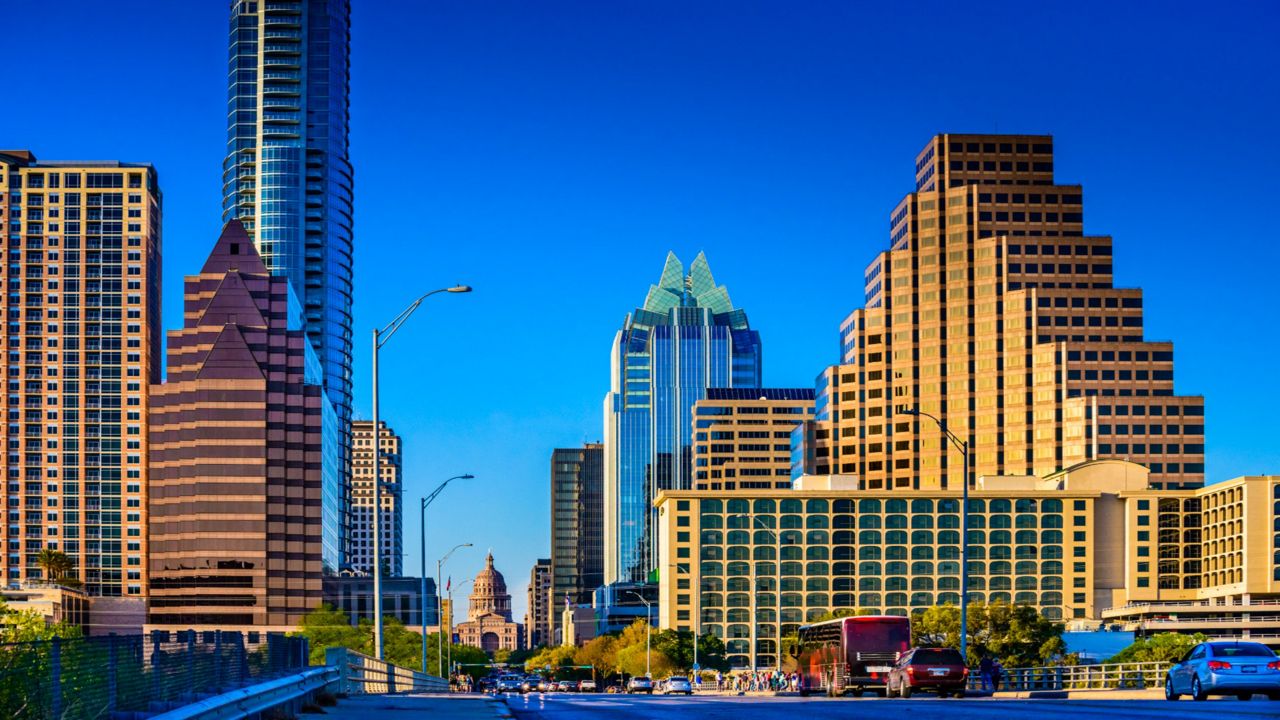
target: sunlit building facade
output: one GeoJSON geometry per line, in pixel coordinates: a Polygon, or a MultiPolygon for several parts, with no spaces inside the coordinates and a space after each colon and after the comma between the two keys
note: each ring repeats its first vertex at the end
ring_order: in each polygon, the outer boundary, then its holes
{"type": "MultiPolygon", "coordinates": [[[[374,434],[372,421],[356,421],[352,424],[350,503],[350,535],[348,565],[354,572],[372,574],[374,565],[374,485],[373,480],[374,434]]],[[[382,454],[379,469],[382,478],[381,557],[385,577],[400,577],[403,573],[403,477],[402,438],[384,422],[379,422],[379,448],[382,454]]]]}
{"type": "Polygon", "coordinates": [[[629,315],[614,341],[611,356],[611,388],[604,401],[605,582],[644,582],[654,568],[653,501],[662,490],[690,488],[693,480],[693,406],[711,388],[755,388],[761,385],[762,348],[758,332],[750,329],[745,312],[732,306],[726,287],[716,285],[704,255],[699,254],[686,272],[675,254],[668,254],[659,283],[651,287],[643,305],[629,315]]]}
{"type": "Polygon", "coordinates": [[[813,418],[814,392],[809,388],[708,388],[706,397],[696,402],[694,408],[694,488],[715,490],[791,488],[792,436],[803,423],[813,418]]]}

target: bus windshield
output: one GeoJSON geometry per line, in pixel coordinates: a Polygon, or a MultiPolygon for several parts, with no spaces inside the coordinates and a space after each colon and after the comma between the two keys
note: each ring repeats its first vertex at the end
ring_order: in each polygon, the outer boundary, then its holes
{"type": "Polygon", "coordinates": [[[898,652],[904,652],[909,647],[910,639],[910,627],[907,621],[895,618],[883,620],[860,620],[850,623],[849,634],[850,643],[862,648],[892,650],[898,652]]]}

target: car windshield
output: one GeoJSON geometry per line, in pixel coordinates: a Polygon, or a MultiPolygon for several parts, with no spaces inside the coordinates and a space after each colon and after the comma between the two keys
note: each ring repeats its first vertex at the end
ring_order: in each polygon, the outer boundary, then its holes
{"type": "Polygon", "coordinates": [[[1245,642],[1235,642],[1227,643],[1211,643],[1212,654],[1216,657],[1264,657],[1271,658],[1275,657],[1275,653],[1266,646],[1259,643],[1245,642]]]}
{"type": "Polygon", "coordinates": [[[964,664],[958,651],[951,649],[919,649],[912,655],[911,664],[948,665],[962,665],[964,664]]]}
{"type": "Polygon", "coordinates": [[[677,676],[673,676],[668,678],[668,682],[688,682],[688,678],[677,676]]]}

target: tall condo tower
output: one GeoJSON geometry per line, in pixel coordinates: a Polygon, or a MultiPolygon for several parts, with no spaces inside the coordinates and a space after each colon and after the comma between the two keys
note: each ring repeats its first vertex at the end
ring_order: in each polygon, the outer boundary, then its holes
{"type": "Polygon", "coordinates": [[[232,0],[229,43],[228,142],[223,168],[223,222],[240,219],[271,274],[287,277],[302,306],[305,331],[321,364],[325,391],[335,407],[343,437],[340,474],[347,477],[352,398],[353,173],[348,154],[348,113],[350,4],[348,0],[232,0]]]}
{"type": "Polygon", "coordinates": [[[913,408],[936,417],[969,446],[969,483],[984,475],[1048,475],[1090,459],[1126,459],[1148,467],[1153,488],[1195,488],[1204,483],[1204,398],[1174,394],[1173,343],[1144,337],[1143,291],[1113,285],[1113,239],[1084,233],[1082,186],[1057,183],[1051,136],[945,134],[934,137],[916,157],[916,187],[891,211],[890,244],[865,270],[865,306],[853,311],[840,326],[843,357],[818,377],[815,420],[802,440],[793,474],[854,475],[866,489],[956,489],[963,483],[961,458],[932,421],[901,412],[913,408]]]}
{"type": "Polygon", "coordinates": [[[745,311],[733,307],[726,287],[716,285],[704,255],[699,253],[686,274],[680,261],[669,252],[658,284],[651,286],[643,305],[628,316],[614,339],[611,357],[611,388],[604,401],[604,474],[605,538],[604,582],[644,582],[655,567],[656,550],[651,530],[655,516],[652,502],[661,490],[690,489],[693,475],[692,423],[694,403],[706,397],[707,388],[759,387],[761,383],[762,349],[758,332],[750,329],[745,311]]]}

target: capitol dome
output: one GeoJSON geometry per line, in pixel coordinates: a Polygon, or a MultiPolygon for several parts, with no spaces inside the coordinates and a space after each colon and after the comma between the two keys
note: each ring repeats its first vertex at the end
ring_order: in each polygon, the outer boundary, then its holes
{"type": "Polygon", "coordinates": [[[469,616],[473,620],[483,615],[490,614],[501,615],[506,621],[511,621],[511,599],[503,576],[494,566],[493,556],[491,552],[487,555],[485,566],[475,577],[470,599],[469,616]]]}

